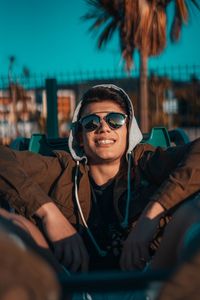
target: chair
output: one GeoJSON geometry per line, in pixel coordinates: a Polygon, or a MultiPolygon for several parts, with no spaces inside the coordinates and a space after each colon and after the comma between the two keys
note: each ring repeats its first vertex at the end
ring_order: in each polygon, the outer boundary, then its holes
{"type": "Polygon", "coordinates": [[[190,141],[188,136],[185,131],[181,128],[178,128],[171,130],[169,132],[168,131],[171,142],[175,143],[175,145],[182,145],[188,143],[190,141]]]}
{"type": "Polygon", "coordinates": [[[153,128],[152,128],[149,134],[144,134],[144,139],[143,137],[142,143],[147,143],[153,145],[153,146],[168,147],[171,145],[170,137],[166,128],[164,127],[155,127],[153,128]]]}
{"type": "Polygon", "coordinates": [[[35,133],[34,135],[33,133],[29,142],[28,150],[35,153],[39,153],[43,155],[53,155],[53,150],[63,150],[68,151],[68,143],[67,138],[47,138],[45,134],[35,133]]]}
{"type": "MultiPolygon", "coordinates": [[[[43,155],[49,156],[53,156],[53,150],[60,150],[69,151],[68,144],[68,138],[48,138],[45,134],[39,133],[33,133],[30,139],[21,137],[16,138],[10,145],[11,148],[17,150],[28,150],[35,153],[39,153],[43,155]]],[[[166,148],[173,144],[178,145],[188,143],[189,139],[186,133],[181,128],[169,131],[164,127],[153,127],[149,133],[143,135],[143,139],[141,143],[148,143],[154,146],[158,146],[166,148]]]]}
{"type": "Polygon", "coordinates": [[[48,156],[53,156],[53,150],[63,150],[68,151],[68,145],[67,138],[47,138],[46,134],[39,133],[36,133],[32,134],[31,138],[18,137],[10,143],[10,148],[21,151],[24,150],[28,150],[32,152],[37,153],[48,156]]]}
{"type": "MultiPolygon", "coordinates": [[[[103,287],[105,292],[121,291],[139,290],[144,291],[145,289],[152,288],[153,285],[149,286],[151,282],[164,282],[171,274],[171,272],[154,272],[150,271],[145,273],[130,272],[126,273],[116,272],[106,273],[86,274],[73,276],[73,275],[66,278],[60,277],[59,281],[62,287],[64,295],[70,292],[72,293],[75,291],[78,293],[94,291],[101,293],[103,287]]],[[[53,155],[53,150],[62,150],[69,151],[68,147],[67,138],[57,138],[55,139],[49,138],[44,134],[37,133],[32,135],[30,139],[17,138],[11,145],[12,148],[20,150],[27,150],[44,155],[53,155]]],[[[173,143],[180,143],[180,140],[185,143],[189,141],[189,140],[183,131],[179,131],[179,140],[177,137],[177,131],[175,136],[174,132],[170,132],[164,127],[153,127],[149,134],[144,134],[142,143],[148,143],[154,146],[169,147],[173,143]]]]}

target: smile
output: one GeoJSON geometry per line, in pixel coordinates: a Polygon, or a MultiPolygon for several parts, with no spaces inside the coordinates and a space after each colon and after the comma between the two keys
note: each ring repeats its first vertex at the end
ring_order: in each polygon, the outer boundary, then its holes
{"type": "Polygon", "coordinates": [[[100,139],[102,140],[97,140],[96,143],[98,145],[103,145],[114,144],[115,141],[110,139],[100,139]]]}

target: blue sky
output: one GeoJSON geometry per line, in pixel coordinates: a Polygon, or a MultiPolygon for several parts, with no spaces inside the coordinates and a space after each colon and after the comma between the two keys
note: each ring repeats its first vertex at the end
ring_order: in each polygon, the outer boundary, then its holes
{"type": "MultiPolygon", "coordinates": [[[[13,54],[16,58],[16,62],[14,68],[14,73],[21,73],[23,66],[29,67],[31,73],[44,73],[75,72],[88,70],[107,70],[115,68],[121,68],[117,35],[107,46],[104,51],[97,50],[96,43],[96,37],[88,33],[89,22],[85,23],[80,21],[80,17],[87,11],[87,5],[83,0],[0,0],[0,74],[6,75],[8,67],[8,57],[13,54]]],[[[200,23],[200,15],[193,10],[193,13],[188,26],[185,26],[182,32],[181,39],[178,44],[168,45],[167,49],[158,57],[150,59],[150,65],[154,66],[195,64],[200,66],[200,37],[199,33],[200,23]]],[[[138,65],[136,54],[136,68],[138,65]]]]}

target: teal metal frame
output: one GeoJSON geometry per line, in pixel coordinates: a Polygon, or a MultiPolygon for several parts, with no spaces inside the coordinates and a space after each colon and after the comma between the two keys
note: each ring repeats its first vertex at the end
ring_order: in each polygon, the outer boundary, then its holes
{"type": "MultiPolygon", "coordinates": [[[[19,137],[11,143],[10,147],[17,150],[28,150],[35,153],[39,153],[43,155],[53,155],[53,150],[60,150],[69,151],[68,146],[68,138],[48,138],[45,134],[39,133],[33,133],[30,139],[19,137]]],[[[156,147],[159,146],[165,148],[169,147],[175,144],[176,145],[184,144],[189,142],[189,139],[186,133],[181,129],[176,129],[172,131],[168,131],[165,127],[153,127],[149,134],[144,134],[144,137],[141,143],[147,143],[152,145],[156,147]]]]}
{"type": "Polygon", "coordinates": [[[156,147],[158,146],[163,147],[169,147],[171,144],[170,137],[168,133],[168,130],[164,127],[153,127],[151,130],[150,134],[144,135],[144,139],[143,139],[142,143],[147,143],[152,145],[156,147]]]}

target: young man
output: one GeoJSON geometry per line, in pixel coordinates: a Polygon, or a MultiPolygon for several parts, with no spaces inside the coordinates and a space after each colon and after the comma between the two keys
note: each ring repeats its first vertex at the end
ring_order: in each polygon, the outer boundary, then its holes
{"type": "Polygon", "coordinates": [[[44,236],[58,260],[62,262],[70,271],[81,271],[103,269],[113,269],[120,268],[124,270],[143,269],[146,264],[158,248],[164,225],[168,222],[176,209],[180,209],[182,203],[198,193],[200,186],[200,167],[199,163],[200,149],[200,139],[186,145],[167,149],[155,148],[146,144],[140,144],[142,135],[135,119],[132,104],[128,96],[122,89],[112,85],[99,85],[90,89],[84,94],[75,111],[69,138],[69,145],[70,153],[63,151],[55,151],[55,157],[46,157],[28,152],[19,152],[3,147],[0,153],[0,189],[2,197],[21,215],[20,220],[39,244],[44,245],[44,236]],[[39,234],[29,228],[29,223],[28,219],[40,226],[39,234]]]}

